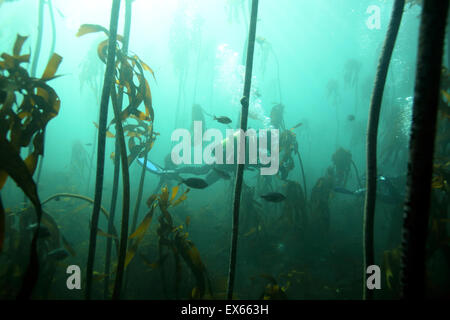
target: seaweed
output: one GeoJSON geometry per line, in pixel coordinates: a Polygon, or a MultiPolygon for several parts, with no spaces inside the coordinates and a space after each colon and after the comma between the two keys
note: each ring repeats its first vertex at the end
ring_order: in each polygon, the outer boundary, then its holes
{"type": "MultiPolygon", "coordinates": [[[[124,191],[122,205],[122,227],[119,254],[118,270],[113,295],[113,299],[119,299],[121,289],[127,244],[130,189],[128,168],[136,157],[145,157],[152,147],[154,138],[153,129],[154,114],[150,87],[143,71],[149,71],[154,78],[154,71],[136,55],[127,55],[129,23],[127,23],[124,37],[117,35],[117,39],[123,44],[122,48],[118,47],[118,43],[114,41],[115,52],[117,61],[114,68],[114,82],[109,91],[114,111],[114,117],[106,129],[105,135],[116,138],[116,151],[120,151],[120,157],[122,164],[122,175],[124,191]],[[127,107],[122,110],[122,94],[127,94],[129,103],[127,107]],[[131,153],[127,155],[125,141],[125,132],[128,137],[128,148],[131,153]],[[112,134],[108,129],[115,124],[116,134],[112,134]],[[143,104],[145,108],[144,112],[137,109],[143,104]],[[134,78],[138,79],[138,84],[134,83],[134,78]],[[127,121],[123,127],[122,121],[127,121]]],[[[110,38],[99,43],[97,51],[99,58],[105,63],[109,46],[108,42],[111,38],[109,31],[102,26],[91,24],[85,24],[80,27],[77,36],[98,32],[103,32],[110,38]]],[[[127,20],[131,21],[131,2],[127,0],[127,20]]],[[[115,170],[118,170],[118,162],[115,162],[115,170]]],[[[135,210],[135,215],[137,220],[137,210],[135,210]]],[[[136,203],[137,208],[140,201],[136,203]]],[[[113,199],[115,194],[113,189],[113,199]]]]}
{"type": "MultiPolygon", "coordinates": [[[[367,164],[366,170],[367,174],[364,213],[363,231],[364,237],[363,243],[364,251],[364,278],[366,274],[367,267],[374,264],[374,219],[376,199],[377,169],[377,142],[379,115],[380,115],[382,98],[389,66],[395,43],[402,18],[405,0],[396,0],[394,3],[390,21],[383,48],[378,65],[370,106],[367,133],[367,146],[366,150],[367,164]]],[[[373,290],[369,290],[365,283],[363,283],[363,299],[373,299],[373,290]]]]}
{"type": "Polygon", "coordinates": [[[179,186],[174,186],[170,193],[167,186],[162,186],[160,194],[155,194],[150,196],[147,201],[147,205],[150,211],[136,230],[130,237],[135,239],[127,253],[127,265],[131,262],[137,251],[138,246],[142,239],[152,220],[155,208],[159,208],[160,213],[158,217],[159,224],[156,231],[158,239],[158,261],[152,264],[144,257],[144,262],[153,269],[160,268],[164,291],[167,293],[166,273],[165,273],[167,258],[171,253],[175,264],[174,273],[174,291],[176,298],[179,298],[179,285],[182,279],[182,269],[181,260],[185,263],[195,277],[196,285],[191,291],[190,298],[197,299],[201,299],[206,294],[207,285],[212,296],[210,282],[206,268],[201,259],[199,251],[192,241],[188,239],[189,233],[185,230],[189,225],[189,219],[187,219],[184,225],[175,225],[174,221],[169,209],[177,206],[182,202],[187,199],[187,195],[190,190],[189,188],[177,198],[179,191],[179,186]]]}
{"type": "Polygon", "coordinates": [[[99,46],[99,54],[104,62],[105,53],[100,49],[105,48],[109,40],[108,58],[103,86],[99,115],[99,125],[97,163],[97,168],[94,205],[93,209],[89,242],[89,248],[86,275],[86,299],[90,299],[91,295],[92,281],[96,244],[97,231],[103,188],[104,160],[105,153],[106,131],[106,124],[107,120],[109,99],[114,78],[115,64],[115,58],[117,31],[118,20],[120,5],[120,0],[114,0],[111,8],[110,27],[110,31],[104,29],[87,26],[76,34],[80,36],[87,33],[103,30],[108,34],[109,38],[99,46]]]}
{"type": "Polygon", "coordinates": [[[435,1],[424,0],[421,18],[419,37],[419,43],[415,84],[413,110],[413,117],[410,144],[410,154],[408,163],[407,186],[407,193],[404,205],[404,225],[403,223],[401,293],[403,298],[408,299],[424,298],[426,291],[426,247],[432,190],[433,157],[434,157],[437,122],[441,89],[440,84],[442,73],[442,64],[445,30],[448,15],[449,1],[433,2],[435,1]]]}
{"type": "MultiPolygon", "coordinates": [[[[30,55],[21,55],[21,49],[27,37],[17,35],[13,50],[13,56],[6,53],[1,54],[0,69],[0,148],[2,155],[0,159],[0,190],[4,185],[8,176],[14,180],[33,204],[36,209],[37,221],[38,226],[32,240],[31,245],[30,261],[18,297],[29,299],[38,277],[39,264],[37,254],[37,242],[42,212],[40,201],[37,192],[37,187],[32,177],[35,170],[39,156],[43,156],[44,133],[47,123],[58,114],[60,106],[60,100],[53,88],[46,83],[55,78],[55,74],[62,59],[58,54],[53,54],[41,78],[31,77],[21,64],[29,62],[30,55]],[[33,144],[33,151],[23,160],[20,155],[21,149],[33,144]]],[[[4,229],[4,210],[0,207],[0,231],[4,229]]],[[[3,242],[4,234],[0,234],[0,249],[3,242]]]]}
{"type": "MultiPolygon", "coordinates": [[[[232,228],[232,234],[230,256],[228,281],[227,296],[228,299],[232,299],[234,286],[236,261],[238,231],[239,225],[239,215],[241,194],[243,179],[244,164],[238,164],[235,183],[233,205],[232,228]]],[[[249,32],[249,37],[244,87],[243,97],[241,100],[242,109],[240,123],[240,129],[245,131],[247,130],[248,114],[249,100],[252,74],[254,49],[258,9],[258,0],[252,0],[251,16],[249,32]]]]}

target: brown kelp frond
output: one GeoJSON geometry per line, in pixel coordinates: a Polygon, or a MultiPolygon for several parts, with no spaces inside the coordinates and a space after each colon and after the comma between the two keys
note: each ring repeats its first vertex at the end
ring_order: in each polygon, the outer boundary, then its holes
{"type": "MultiPolygon", "coordinates": [[[[192,241],[188,239],[189,234],[185,230],[189,225],[191,219],[186,219],[185,224],[175,225],[169,209],[175,207],[187,198],[188,189],[177,198],[179,191],[179,186],[173,187],[170,193],[167,186],[163,186],[160,194],[155,194],[149,197],[147,201],[150,211],[130,238],[142,239],[143,235],[148,228],[152,219],[154,209],[159,207],[161,213],[158,218],[159,225],[157,229],[157,233],[159,246],[159,256],[157,264],[147,264],[153,268],[161,267],[161,272],[164,272],[165,262],[169,251],[173,255],[175,264],[175,295],[178,296],[178,287],[182,277],[182,272],[181,261],[184,261],[196,279],[196,285],[192,290],[190,298],[199,299],[204,297],[207,284],[210,290],[209,279],[206,269],[201,259],[199,251],[192,241]]],[[[130,259],[136,254],[137,245],[140,241],[135,240],[128,256],[130,259]]],[[[164,287],[165,285],[165,280],[163,276],[164,287]]]]}
{"type": "Polygon", "coordinates": [[[154,216],[154,210],[159,207],[160,213],[158,218],[159,224],[157,230],[158,240],[160,247],[160,252],[158,261],[151,263],[148,259],[141,255],[142,259],[146,265],[153,269],[159,268],[163,271],[165,267],[165,263],[169,254],[163,251],[167,251],[173,254],[176,266],[175,281],[175,286],[177,289],[182,277],[181,261],[184,261],[193,274],[196,280],[196,285],[192,291],[192,298],[202,298],[205,293],[207,283],[209,283],[209,279],[197,248],[188,238],[188,232],[183,231],[188,227],[190,220],[186,218],[185,225],[175,225],[171,214],[168,209],[175,207],[187,198],[188,188],[179,196],[179,186],[174,186],[170,192],[167,186],[163,186],[160,194],[155,194],[149,197],[147,201],[149,211],[140,224],[132,233],[129,237],[132,242],[126,253],[125,268],[127,267],[136,255],[138,248],[149,228],[154,216]]]}
{"type": "Polygon", "coordinates": [[[76,35],[78,37],[82,36],[86,34],[100,32],[104,32],[108,37],[109,35],[109,31],[104,27],[100,25],[92,24],[85,24],[81,25],[76,35]]]}
{"type": "MultiPolygon", "coordinates": [[[[287,291],[291,284],[289,280],[285,281],[285,285],[280,285],[278,280],[270,274],[261,274],[256,277],[251,277],[252,282],[256,281],[257,278],[262,278],[265,282],[263,293],[259,297],[260,300],[287,300],[288,298],[285,292],[287,291]]],[[[282,276],[280,274],[280,279],[282,276]]]]}
{"type": "MultiPolygon", "coordinates": [[[[29,55],[20,55],[21,48],[26,38],[18,35],[14,47],[12,56],[5,53],[1,55],[2,61],[0,61],[0,102],[2,106],[0,113],[0,135],[1,139],[8,140],[14,150],[20,154],[20,148],[26,147],[33,142],[34,150],[24,162],[32,175],[36,167],[38,156],[43,155],[43,137],[46,125],[50,120],[58,114],[60,106],[60,100],[56,93],[46,82],[54,78],[56,72],[62,58],[55,53],[50,60],[41,79],[30,77],[26,69],[20,65],[29,62],[29,55]],[[19,106],[18,101],[22,101],[19,106]]],[[[7,176],[4,172],[0,172],[0,188],[4,185],[7,176]]]]}
{"type": "MultiPolygon", "coordinates": [[[[43,155],[44,134],[47,123],[58,114],[60,106],[60,100],[53,88],[45,83],[54,78],[62,59],[59,55],[53,54],[49,61],[41,78],[35,78],[30,76],[25,68],[20,65],[29,62],[29,55],[21,55],[21,50],[26,38],[17,34],[12,56],[6,53],[1,54],[0,69],[0,148],[2,156],[0,158],[0,190],[4,185],[8,175],[13,179],[24,192],[36,208],[37,220],[37,228],[32,240],[30,262],[19,294],[19,298],[29,298],[35,285],[38,276],[37,237],[40,226],[42,211],[36,185],[33,180],[32,176],[36,168],[38,157],[43,155]],[[22,148],[27,147],[32,143],[33,150],[24,161],[19,154],[22,148]]],[[[4,221],[4,210],[0,208],[0,221],[4,221]]]]}
{"type": "MultiPolygon", "coordinates": [[[[117,45],[117,50],[114,85],[111,91],[111,97],[115,102],[122,91],[128,98],[128,104],[124,109],[120,111],[120,121],[125,122],[123,129],[125,134],[128,138],[127,144],[129,149],[128,162],[128,166],[132,163],[136,157],[143,157],[152,148],[156,134],[153,133],[153,128],[154,112],[152,104],[152,98],[150,86],[145,76],[145,71],[148,71],[156,81],[155,74],[153,70],[136,55],[128,55],[117,45]],[[144,111],[139,110],[140,105],[144,105],[144,111]]],[[[82,25],[77,35],[81,36],[89,33],[102,31],[108,34],[104,27],[97,25],[82,25]]],[[[105,63],[106,59],[108,41],[106,40],[100,43],[97,50],[100,59],[105,63]]],[[[116,137],[109,128],[118,121],[115,116],[108,126],[107,137],[116,137]]],[[[118,36],[118,41],[122,38],[118,36]]],[[[98,129],[98,124],[94,124],[98,129]]]]}
{"type": "Polygon", "coordinates": [[[402,248],[398,247],[393,249],[384,251],[383,254],[383,268],[385,271],[385,285],[393,294],[398,295],[400,287],[400,277],[401,255],[401,249],[402,248]]]}
{"type": "MultiPolygon", "coordinates": [[[[128,107],[122,111],[122,121],[132,115],[137,116],[140,120],[152,121],[154,116],[150,87],[144,75],[144,71],[150,72],[156,81],[154,71],[136,55],[131,56],[124,53],[117,44],[117,53],[115,69],[115,85],[126,89],[125,94],[128,95],[130,103],[128,107]],[[145,112],[142,112],[137,109],[143,102],[145,106],[145,112]],[[138,80],[138,85],[135,84],[134,77],[138,80]]],[[[77,36],[81,36],[89,33],[102,31],[109,36],[109,32],[103,26],[89,24],[80,26],[77,36]]],[[[100,58],[104,63],[106,61],[107,47],[108,43],[106,39],[100,43],[97,50],[100,58]]],[[[117,38],[120,42],[122,38],[119,34],[117,38]]],[[[112,123],[117,120],[115,118],[112,123]]]]}

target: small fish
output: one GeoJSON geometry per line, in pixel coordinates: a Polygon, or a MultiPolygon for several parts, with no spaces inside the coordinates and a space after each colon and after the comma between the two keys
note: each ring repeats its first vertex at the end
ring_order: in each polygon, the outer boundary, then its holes
{"type": "MultiPolygon", "coordinates": [[[[47,238],[51,236],[51,234],[49,230],[46,226],[42,225],[41,224],[39,231],[38,238],[43,239],[43,238],[47,238]]],[[[35,232],[38,226],[36,222],[35,224],[30,224],[26,229],[26,230],[35,232]]]]}
{"type": "Polygon", "coordinates": [[[221,170],[214,167],[213,170],[222,178],[226,180],[228,180],[232,177],[226,172],[221,170]]]}
{"type": "Polygon", "coordinates": [[[233,121],[229,118],[225,116],[223,116],[217,117],[215,115],[213,119],[219,122],[220,123],[224,124],[228,124],[232,122],[233,121]]]}
{"type": "Polygon", "coordinates": [[[291,131],[303,125],[303,123],[301,122],[297,124],[290,129],[291,131]]]}
{"type": "Polygon", "coordinates": [[[66,250],[62,248],[57,248],[59,249],[55,249],[49,252],[48,252],[47,256],[50,257],[54,258],[59,261],[64,259],[68,257],[69,255],[69,254],[66,250]]]}
{"type": "Polygon", "coordinates": [[[181,183],[179,184],[184,183],[186,186],[197,189],[203,189],[207,187],[208,185],[205,181],[205,180],[198,178],[189,178],[187,179],[182,179],[181,183]]]}
{"type": "Polygon", "coordinates": [[[92,146],[92,143],[87,143],[84,145],[88,146],[92,146]]]}
{"type": "Polygon", "coordinates": [[[272,202],[280,202],[286,199],[286,198],[283,194],[276,192],[270,192],[264,195],[261,195],[261,199],[262,198],[267,201],[272,202]]]}
{"type": "Polygon", "coordinates": [[[355,120],[355,116],[351,114],[349,116],[348,114],[347,120],[350,121],[350,122],[355,120]]]}

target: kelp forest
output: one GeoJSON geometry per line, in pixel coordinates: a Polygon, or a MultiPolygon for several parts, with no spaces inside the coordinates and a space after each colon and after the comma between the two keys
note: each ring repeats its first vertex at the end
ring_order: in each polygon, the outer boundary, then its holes
{"type": "Polygon", "coordinates": [[[388,300],[450,297],[450,56],[449,1],[417,0],[274,1],[260,0],[98,0],[0,0],[0,300],[388,300]]]}

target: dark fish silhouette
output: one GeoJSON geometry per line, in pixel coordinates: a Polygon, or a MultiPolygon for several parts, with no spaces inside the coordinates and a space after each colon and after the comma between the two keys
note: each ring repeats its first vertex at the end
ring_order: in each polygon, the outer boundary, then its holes
{"type": "Polygon", "coordinates": [[[280,202],[286,199],[286,198],[283,194],[276,192],[270,192],[264,195],[261,195],[261,199],[262,198],[267,201],[272,202],[280,202]]]}
{"type": "Polygon", "coordinates": [[[351,114],[349,116],[348,114],[347,120],[350,121],[354,121],[355,120],[355,116],[351,114]]]}
{"type": "Polygon", "coordinates": [[[186,179],[183,179],[179,184],[184,183],[186,186],[197,189],[203,189],[207,187],[208,185],[205,181],[205,180],[198,178],[190,178],[186,179]]]}
{"type": "Polygon", "coordinates": [[[217,117],[215,115],[213,119],[219,122],[220,123],[224,124],[228,124],[232,122],[233,121],[229,118],[225,116],[223,116],[217,117]]]}

